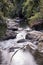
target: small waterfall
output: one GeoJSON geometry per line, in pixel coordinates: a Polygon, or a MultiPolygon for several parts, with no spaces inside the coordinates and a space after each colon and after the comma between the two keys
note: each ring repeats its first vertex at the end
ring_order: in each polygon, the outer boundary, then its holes
{"type": "Polygon", "coordinates": [[[14,56],[12,60],[11,65],[37,65],[35,62],[33,57],[30,52],[21,50],[19,50],[14,56]]]}
{"type": "MultiPolygon", "coordinates": [[[[31,53],[27,50],[23,51],[23,49],[21,50],[22,49],[19,50],[18,49],[18,47],[23,47],[24,44],[25,46],[28,42],[31,43],[25,39],[26,34],[30,31],[32,30],[28,27],[26,28],[22,28],[21,31],[19,27],[18,31],[19,30],[19,32],[17,31],[15,32],[18,32],[16,38],[15,39],[11,39],[3,41],[0,41],[0,50],[2,53],[2,64],[0,65],[10,65],[8,64],[13,65],[37,65],[34,59],[34,58],[31,53]],[[10,62],[11,58],[13,54],[16,50],[17,50],[19,51],[18,52],[13,56],[11,63],[10,62]],[[27,41],[20,43],[18,43],[16,42],[23,39],[27,41]],[[9,49],[12,47],[14,47],[14,51],[13,52],[9,52],[9,49]],[[17,49],[15,49],[16,47],[17,49]],[[22,43],[23,43],[23,44],[22,45],[22,43]],[[26,43],[26,44],[25,45],[25,43],[26,43]]],[[[7,24],[10,25],[12,23],[7,24]]],[[[1,59],[0,58],[0,60],[1,60],[1,59]]]]}
{"type": "Polygon", "coordinates": [[[21,39],[25,39],[26,33],[27,35],[26,31],[21,31],[18,35],[17,33],[17,38],[16,36],[17,40],[21,39]]]}
{"type": "Polygon", "coordinates": [[[37,65],[34,59],[34,58],[30,52],[26,50],[24,51],[20,49],[20,51],[19,49],[17,53],[16,51],[16,53],[13,57],[11,63],[10,61],[13,54],[13,52],[9,53],[7,52],[9,51],[2,51],[2,64],[0,65],[37,65]]]}

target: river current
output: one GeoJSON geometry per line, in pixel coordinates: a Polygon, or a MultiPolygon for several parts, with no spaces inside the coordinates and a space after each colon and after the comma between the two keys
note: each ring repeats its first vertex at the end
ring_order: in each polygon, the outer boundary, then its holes
{"type": "Polygon", "coordinates": [[[0,58],[0,63],[1,65],[37,65],[36,62],[32,54],[31,53],[28,49],[26,49],[23,51],[23,49],[22,49],[24,46],[26,46],[27,44],[31,44],[31,42],[28,40],[25,39],[26,34],[28,33],[28,31],[31,31],[31,29],[28,27],[23,29],[23,28],[19,28],[19,31],[15,31],[18,32],[17,35],[15,39],[9,39],[10,40],[0,41],[0,56],[1,58],[0,58]],[[22,42],[19,43],[17,43],[17,41],[22,40],[22,42]],[[13,47],[13,49],[10,49],[11,48],[13,47]],[[11,58],[13,58],[11,59],[11,58]],[[10,50],[9,49],[10,49],[10,50]],[[16,53],[15,52],[16,52],[16,53]],[[15,54],[14,54],[15,53],[15,54]]]}

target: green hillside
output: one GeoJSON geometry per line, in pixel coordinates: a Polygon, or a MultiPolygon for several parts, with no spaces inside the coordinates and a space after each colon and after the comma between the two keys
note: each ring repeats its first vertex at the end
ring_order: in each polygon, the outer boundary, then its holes
{"type": "Polygon", "coordinates": [[[15,18],[13,17],[22,15],[28,19],[28,20],[33,21],[37,19],[43,18],[43,0],[0,0],[0,17],[6,17],[15,18]]]}

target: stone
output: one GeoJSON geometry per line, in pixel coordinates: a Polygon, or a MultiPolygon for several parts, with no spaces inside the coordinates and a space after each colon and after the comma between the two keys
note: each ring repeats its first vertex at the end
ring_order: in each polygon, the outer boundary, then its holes
{"type": "Polygon", "coordinates": [[[22,40],[18,40],[17,43],[22,43],[27,41],[24,39],[20,39],[22,40]]]}
{"type": "Polygon", "coordinates": [[[28,32],[28,33],[25,38],[34,42],[37,41],[41,40],[42,38],[43,40],[43,33],[38,31],[34,31],[36,30],[32,31],[28,32]]]}
{"type": "Polygon", "coordinates": [[[13,39],[16,38],[16,33],[11,30],[7,30],[5,36],[4,35],[3,40],[13,39]]]}
{"type": "Polygon", "coordinates": [[[36,50],[34,54],[34,57],[38,65],[43,65],[43,54],[41,53],[37,50],[36,50]]]}
{"type": "Polygon", "coordinates": [[[6,21],[7,27],[7,29],[14,31],[17,31],[18,29],[18,24],[14,22],[15,21],[11,19],[7,19],[6,21]]]}
{"type": "Polygon", "coordinates": [[[43,53],[43,40],[40,40],[38,44],[38,51],[41,53],[43,53]]]}
{"type": "Polygon", "coordinates": [[[43,19],[39,19],[39,20],[34,21],[34,23],[32,23],[31,27],[36,30],[39,31],[39,30],[43,30],[43,19]]]}
{"type": "Polygon", "coordinates": [[[10,47],[12,48],[9,48],[9,52],[14,52],[14,47],[10,47]]]}

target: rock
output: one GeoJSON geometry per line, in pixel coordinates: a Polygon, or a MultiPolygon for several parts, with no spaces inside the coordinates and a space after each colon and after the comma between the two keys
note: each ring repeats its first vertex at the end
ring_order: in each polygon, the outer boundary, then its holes
{"type": "Polygon", "coordinates": [[[17,43],[22,43],[27,41],[24,39],[20,39],[22,40],[18,40],[17,43]]]}
{"type": "Polygon", "coordinates": [[[7,39],[12,39],[16,38],[16,34],[15,31],[18,31],[18,23],[15,23],[14,20],[11,19],[7,19],[6,22],[7,25],[7,29],[4,39],[9,40],[7,39]]]}
{"type": "Polygon", "coordinates": [[[25,38],[29,40],[31,40],[31,42],[33,42],[37,41],[37,42],[41,39],[43,39],[43,33],[38,31],[34,31],[36,30],[32,31],[28,32],[28,33],[25,38]]]}
{"type": "Polygon", "coordinates": [[[33,50],[33,51],[37,50],[37,46],[30,42],[28,42],[28,44],[26,46],[27,49],[32,49],[29,51],[33,50]]]}
{"type": "Polygon", "coordinates": [[[39,39],[40,38],[36,36],[36,35],[28,33],[25,38],[28,40],[30,40],[30,41],[35,43],[36,45],[37,43],[37,42],[39,39]]]}
{"type": "Polygon", "coordinates": [[[15,23],[14,20],[10,19],[7,19],[6,21],[7,25],[7,29],[14,31],[17,31],[18,29],[18,23],[15,23]]]}
{"type": "MultiPolygon", "coordinates": [[[[35,52],[38,53],[36,51],[37,50],[40,55],[43,56],[43,33],[38,31],[30,31],[32,32],[28,32],[27,36],[26,34],[26,39],[31,40],[31,41],[33,44],[29,45],[29,46],[32,50],[33,52],[34,50],[35,49],[35,52]],[[35,48],[35,47],[36,46],[36,50],[35,48]],[[34,46],[34,44],[36,45],[34,46]]],[[[35,54],[35,53],[34,52],[34,54],[35,54]]]]}
{"type": "Polygon", "coordinates": [[[29,34],[27,34],[26,37],[26,39],[32,40],[33,39],[33,35],[29,34]]]}
{"type": "Polygon", "coordinates": [[[11,30],[7,30],[5,36],[4,35],[3,40],[13,39],[16,38],[16,33],[11,30]]]}
{"type": "Polygon", "coordinates": [[[43,53],[43,40],[40,40],[38,44],[38,51],[41,53],[43,53]]]}
{"type": "MultiPolygon", "coordinates": [[[[2,35],[2,37],[0,38],[0,40],[8,40],[8,39],[13,39],[16,38],[16,34],[15,31],[18,31],[18,23],[14,22],[14,20],[13,19],[6,19],[6,23],[5,24],[3,22],[0,22],[0,24],[3,27],[3,30],[4,30],[4,34],[3,31],[0,32],[0,36],[2,33],[5,35],[2,35]],[[6,24],[7,28],[5,27],[5,24],[6,24]],[[6,31],[5,31],[5,28],[6,28],[6,31]]],[[[0,30],[2,30],[0,29],[0,30]]],[[[0,27],[1,28],[1,27],[0,27]]]]}
{"type": "Polygon", "coordinates": [[[15,22],[20,23],[18,24],[23,23],[23,19],[18,17],[16,17],[15,22]]]}
{"type": "Polygon", "coordinates": [[[33,25],[31,25],[33,29],[37,30],[40,31],[38,30],[43,30],[43,19],[38,19],[40,20],[34,21],[35,22],[31,24],[33,25]]]}
{"type": "Polygon", "coordinates": [[[14,52],[14,47],[10,47],[12,48],[9,48],[9,52],[14,52]]]}
{"type": "Polygon", "coordinates": [[[20,48],[21,47],[16,46],[12,46],[8,49],[9,53],[12,52],[16,52],[14,51],[20,48]]]}
{"type": "Polygon", "coordinates": [[[38,65],[43,65],[43,54],[41,54],[37,49],[34,54],[34,57],[38,65]]]}

